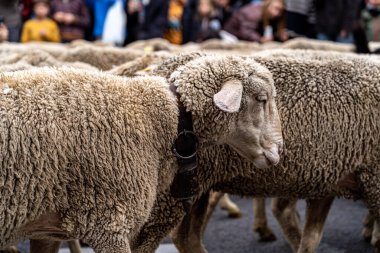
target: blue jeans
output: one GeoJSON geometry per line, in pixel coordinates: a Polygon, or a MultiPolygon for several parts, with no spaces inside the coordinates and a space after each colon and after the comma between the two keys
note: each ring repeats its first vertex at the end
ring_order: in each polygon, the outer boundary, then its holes
{"type": "Polygon", "coordinates": [[[340,35],[333,37],[335,36],[330,36],[326,34],[321,33],[317,33],[317,39],[319,40],[328,41],[332,41],[342,43],[347,43],[352,44],[353,42],[353,36],[351,32],[347,37],[343,37],[339,36],[340,35]]]}

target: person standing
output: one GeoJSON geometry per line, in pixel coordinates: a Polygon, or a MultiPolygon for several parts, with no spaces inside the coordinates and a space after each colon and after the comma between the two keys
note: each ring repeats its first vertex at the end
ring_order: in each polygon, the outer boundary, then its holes
{"type": "Polygon", "coordinates": [[[316,18],[315,15],[315,9],[313,0],[285,0],[285,12],[287,31],[290,38],[301,37],[316,38],[315,27],[316,18]]]}
{"type": "Polygon", "coordinates": [[[368,0],[365,7],[361,12],[360,14],[361,18],[361,24],[365,32],[368,41],[375,41],[379,42],[380,40],[380,0],[368,0]]]}
{"type": "Polygon", "coordinates": [[[90,18],[88,10],[83,0],[51,0],[51,11],[53,19],[59,24],[60,34],[62,42],[70,42],[74,40],[80,39],[84,39],[85,35],[85,30],[90,24],[90,18]]]}
{"type": "Polygon", "coordinates": [[[24,25],[21,38],[21,42],[25,43],[26,42],[36,41],[55,42],[60,42],[60,38],[59,29],[56,23],[48,17],[49,12],[50,8],[49,1],[47,0],[34,0],[33,10],[34,12],[35,18],[27,21],[24,25]]]}
{"type": "Polygon", "coordinates": [[[168,17],[167,27],[164,34],[164,38],[168,40],[170,42],[178,45],[182,44],[183,39],[182,32],[183,34],[182,20],[185,6],[187,2],[187,0],[171,0],[169,8],[168,17]]]}
{"type": "Polygon", "coordinates": [[[128,34],[127,38],[126,43],[130,43],[137,40],[145,40],[155,38],[163,38],[165,29],[166,27],[170,0],[128,0],[128,3],[126,7],[127,15],[127,26],[128,34]]]}
{"type": "Polygon", "coordinates": [[[20,38],[20,32],[22,27],[22,23],[20,11],[18,7],[19,5],[19,1],[17,0],[1,0],[0,3],[0,15],[4,20],[4,24],[7,28],[8,32],[9,32],[8,39],[11,42],[19,42],[20,38]]]}
{"type": "Polygon", "coordinates": [[[317,39],[322,40],[327,40],[344,43],[352,43],[353,41],[352,32],[354,24],[357,19],[357,14],[360,3],[358,0],[314,0],[315,7],[316,11],[316,25],[317,39]]]}

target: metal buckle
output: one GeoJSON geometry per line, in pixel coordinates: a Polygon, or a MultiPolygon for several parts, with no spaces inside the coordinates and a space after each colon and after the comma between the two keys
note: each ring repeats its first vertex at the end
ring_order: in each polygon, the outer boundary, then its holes
{"type": "Polygon", "coordinates": [[[190,131],[185,129],[177,135],[177,137],[173,144],[172,149],[174,154],[177,158],[184,159],[190,159],[196,156],[197,153],[198,139],[194,132],[190,131]],[[177,143],[177,141],[181,138],[187,138],[189,139],[185,141],[193,141],[195,144],[194,150],[196,150],[192,154],[187,156],[179,154],[178,151],[177,147],[176,149],[177,143]]]}

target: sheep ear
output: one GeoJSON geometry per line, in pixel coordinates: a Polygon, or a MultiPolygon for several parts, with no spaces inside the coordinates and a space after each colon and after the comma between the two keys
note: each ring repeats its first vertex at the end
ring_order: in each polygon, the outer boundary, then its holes
{"type": "Polygon", "coordinates": [[[237,112],[240,108],[242,96],[243,88],[242,82],[238,80],[231,80],[224,83],[221,90],[217,93],[214,95],[213,99],[216,106],[223,111],[230,113],[232,113],[237,112]]]}

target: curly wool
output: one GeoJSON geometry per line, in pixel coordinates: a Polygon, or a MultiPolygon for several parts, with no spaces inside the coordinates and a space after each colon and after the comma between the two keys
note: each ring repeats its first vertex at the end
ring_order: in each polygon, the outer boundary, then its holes
{"type": "Polygon", "coordinates": [[[2,170],[0,178],[1,233],[0,248],[32,235],[24,226],[49,212],[57,213],[62,223],[51,233],[64,234],[64,238],[82,238],[96,248],[107,248],[112,249],[113,245],[123,243],[122,238],[132,238],[148,217],[157,193],[164,190],[169,186],[176,170],[170,149],[177,132],[177,105],[174,97],[168,90],[165,80],[157,77],[129,79],[93,72],[64,69],[35,69],[28,71],[0,74],[2,88],[0,104],[1,111],[0,140],[2,170]]]}

